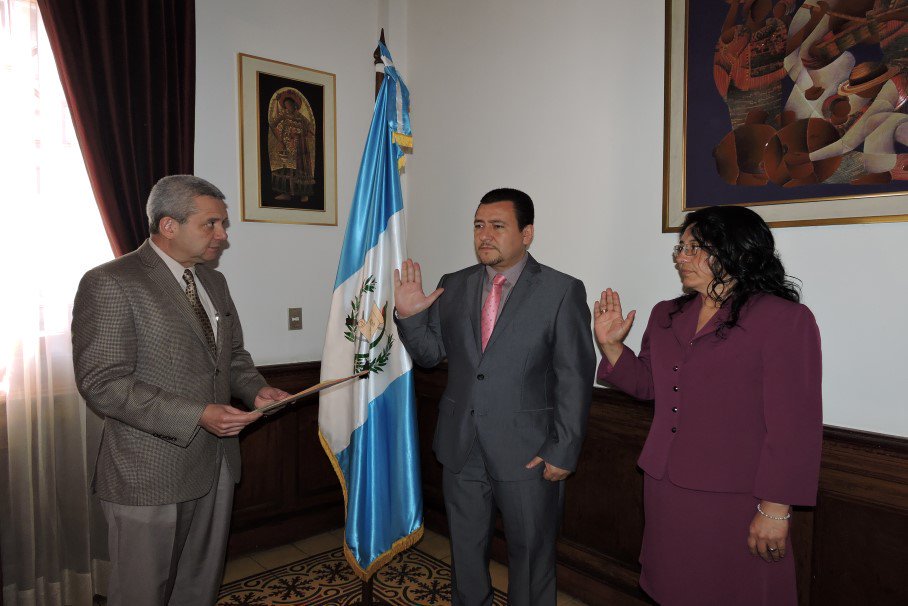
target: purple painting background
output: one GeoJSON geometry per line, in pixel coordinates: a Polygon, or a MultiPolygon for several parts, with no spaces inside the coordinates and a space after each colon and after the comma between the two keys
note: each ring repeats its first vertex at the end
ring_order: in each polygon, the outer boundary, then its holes
{"type": "MultiPolygon", "coordinates": [[[[728,184],[719,177],[711,151],[731,129],[727,106],[717,91],[713,77],[713,58],[716,44],[729,7],[723,0],[689,0],[687,4],[688,16],[688,60],[686,175],[685,209],[715,205],[740,204],[849,196],[863,196],[887,192],[908,192],[908,182],[895,182],[883,185],[862,185],[820,184],[800,187],[784,188],[770,182],[764,186],[737,186],[728,184]]],[[[863,45],[850,50],[858,62],[882,60],[878,47],[863,45]]],[[[782,104],[787,99],[792,87],[791,79],[785,78],[783,82],[782,104]]],[[[907,150],[899,145],[899,154],[907,150]]]]}

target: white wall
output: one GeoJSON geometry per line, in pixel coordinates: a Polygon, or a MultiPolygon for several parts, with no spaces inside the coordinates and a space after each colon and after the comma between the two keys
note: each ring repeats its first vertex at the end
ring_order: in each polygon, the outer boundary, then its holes
{"type": "MultiPolygon", "coordinates": [[[[656,0],[628,3],[570,0],[458,0],[331,0],[244,2],[237,0],[197,0],[198,50],[197,172],[222,187],[233,205],[232,247],[221,260],[242,317],[249,348],[259,364],[320,359],[331,289],[356,174],[372,106],[370,56],[380,22],[384,26],[397,63],[411,89],[415,152],[404,175],[410,253],[422,262],[428,282],[473,262],[470,221],[480,195],[493,187],[512,186],[527,190],[537,202],[537,236],[531,252],[541,261],[583,279],[590,297],[607,285],[620,289],[624,301],[641,312],[628,344],[637,347],[650,307],[680,291],[669,253],[676,236],[661,233],[662,126],[664,2],[656,0]],[[244,52],[337,73],[339,228],[239,223],[236,52],[244,52]],[[286,307],[303,306],[304,331],[286,331],[286,307]]],[[[805,301],[815,312],[823,334],[825,363],[825,421],[830,424],[908,437],[908,408],[898,384],[907,361],[902,342],[908,334],[908,277],[902,267],[908,223],[780,229],[775,232],[788,272],[803,279],[805,301]]]]}
{"type": "Polygon", "coordinates": [[[241,0],[196,0],[197,52],[196,173],[218,185],[226,194],[231,215],[230,248],[223,254],[219,268],[226,275],[243,324],[247,347],[258,364],[320,360],[333,284],[353,190],[374,101],[374,73],[371,57],[377,41],[380,3],[357,0],[271,0],[260,2],[241,0]],[[240,222],[237,54],[241,52],[336,74],[337,116],[337,167],[338,227],[240,222]],[[303,331],[287,331],[287,308],[303,308],[303,331]]]}
{"type": "MultiPolygon", "coordinates": [[[[412,94],[415,155],[409,166],[409,249],[433,283],[444,273],[472,263],[470,223],[479,196],[492,187],[512,186],[527,190],[537,203],[536,240],[531,251],[541,261],[584,280],[590,297],[608,285],[620,289],[624,303],[641,311],[628,343],[636,349],[650,309],[657,301],[675,296],[680,288],[668,253],[677,236],[660,233],[661,221],[664,3],[660,0],[629,2],[514,0],[420,1],[409,3],[408,81],[412,94]]],[[[908,360],[904,342],[908,332],[908,278],[904,266],[908,223],[779,229],[775,233],[787,270],[804,281],[804,300],[816,314],[823,335],[825,423],[908,437],[908,409],[902,380],[908,360]]]]}

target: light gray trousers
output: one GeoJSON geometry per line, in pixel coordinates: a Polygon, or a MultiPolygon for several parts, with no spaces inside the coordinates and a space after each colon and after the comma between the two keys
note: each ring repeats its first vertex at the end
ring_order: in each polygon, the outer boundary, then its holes
{"type": "Polygon", "coordinates": [[[215,604],[222,579],[234,488],[234,483],[225,458],[222,458],[219,475],[208,494],[198,499],[180,503],[152,506],[132,506],[100,501],[108,526],[108,540],[111,562],[111,571],[108,590],[108,606],[206,606],[215,604]]]}

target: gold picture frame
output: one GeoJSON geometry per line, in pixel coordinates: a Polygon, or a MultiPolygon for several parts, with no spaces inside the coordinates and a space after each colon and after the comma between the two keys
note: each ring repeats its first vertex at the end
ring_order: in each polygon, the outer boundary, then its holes
{"type": "MultiPolygon", "coordinates": [[[[664,140],[663,169],[663,232],[677,231],[687,213],[704,206],[728,204],[746,205],[757,212],[773,227],[908,221],[908,180],[892,181],[884,187],[848,181],[832,183],[816,181],[805,187],[785,187],[771,180],[761,188],[726,183],[719,161],[722,133],[705,136],[711,122],[721,111],[726,136],[736,137],[732,103],[718,92],[721,76],[713,70],[720,64],[718,39],[728,31],[729,15],[736,0],[709,2],[685,0],[666,0],[664,140]],[[697,131],[688,131],[695,124],[697,131]],[[735,198],[747,195],[747,200],[735,198]]],[[[784,40],[797,33],[812,11],[809,5],[818,5],[815,0],[797,1],[783,18],[791,20],[784,40]]],[[[791,102],[785,87],[794,92],[804,79],[781,84],[781,109],[775,126],[777,135],[786,124],[783,117],[791,102]]],[[[836,35],[836,31],[820,18],[814,28],[827,27],[826,34],[836,35]]],[[[816,44],[823,31],[813,29],[815,38],[806,37],[804,44],[816,44]]],[[[791,61],[798,61],[802,46],[795,55],[785,55],[785,71],[791,61]]],[[[841,83],[838,88],[826,87],[830,95],[842,95],[841,83]]],[[[734,150],[740,166],[742,145],[734,150]]],[[[772,165],[772,159],[760,163],[767,175],[766,165],[772,165]]],[[[737,15],[738,24],[747,16],[737,15]]],[[[903,68],[904,76],[908,76],[908,69],[903,68]]],[[[905,113],[906,105],[898,111],[905,113]]]]}
{"type": "Polygon", "coordinates": [[[335,74],[246,54],[238,53],[241,202],[242,221],[337,226],[336,109],[335,74]]]}

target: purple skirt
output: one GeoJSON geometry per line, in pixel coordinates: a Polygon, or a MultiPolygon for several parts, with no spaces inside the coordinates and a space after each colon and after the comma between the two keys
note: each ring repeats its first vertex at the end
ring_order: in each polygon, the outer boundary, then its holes
{"type": "Polygon", "coordinates": [[[767,563],[757,556],[752,556],[747,546],[748,530],[756,510],[757,499],[752,494],[707,492],[682,488],[672,484],[667,477],[657,480],[644,473],[644,498],[645,526],[640,561],[642,568],[640,585],[655,600],[664,606],[797,606],[796,579],[790,537],[787,541],[787,555],[779,562],[767,563]]]}

